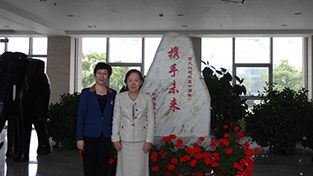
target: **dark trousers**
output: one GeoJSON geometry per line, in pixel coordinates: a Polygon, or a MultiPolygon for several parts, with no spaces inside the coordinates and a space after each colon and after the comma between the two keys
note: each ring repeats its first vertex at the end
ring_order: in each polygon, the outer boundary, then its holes
{"type": "Polygon", "coordinates": [[[107,138],[102,135],[104,134],[101,134],[101,136],[96,138],[88,137],[84,136],[84,140],[85,144],[83,154],[84,175],[87,176],[106,176],[108,175],[108,171],[110,155],[111,147],[112,145],[111,138],[107,138]]]}

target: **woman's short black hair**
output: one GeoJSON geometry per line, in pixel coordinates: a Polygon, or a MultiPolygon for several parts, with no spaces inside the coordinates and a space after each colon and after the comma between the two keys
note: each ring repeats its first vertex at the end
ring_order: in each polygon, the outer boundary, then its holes
{"type": "MultiPolygon", "coordinates": [[[[127,79],[130,75],[132,73],[137,73],[139,76],[142,82],[143,81],[144,83],[144,78],[142,74],[139,70],[135,69],[132,69],[127,72],[124,80],[124,81],[126,85],[127,79]]],[[[140,87],[139,90],[141,87],[140,85],[140,87]]]]}
{"type": "Polygon", "coordinates": [[[110,77],[112,73],[112,69],[111,66],[103,62],[99,62],[95,67],[94,71],[94,75],[96,75],[97,70],[100,69],[104,69],[108,70],[109,76],[110,77]]]}

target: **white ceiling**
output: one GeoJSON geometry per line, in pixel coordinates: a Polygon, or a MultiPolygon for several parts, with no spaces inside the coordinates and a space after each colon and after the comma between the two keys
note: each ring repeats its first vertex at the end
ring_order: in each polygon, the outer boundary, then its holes
{"type": "Polygon", "coordinates": [[[92,36],[120,34],[137,34],[158,35],[170,31],[184,32],[192,35],[205,36],[201,34],[219,36],[217,35],[265,34],[275,35],[279,34],[290,35],[298,35],[305,36],[313,34],[313,0],[246,0],[244,4],[226,3],[221,0],[0,0],[0,36],[35,36],[39,35],[50,36],[56,35],[61,36],[84,36],[88,35],[92,36]],[[163,14],[162,19],[159,14],[163,14]]]}

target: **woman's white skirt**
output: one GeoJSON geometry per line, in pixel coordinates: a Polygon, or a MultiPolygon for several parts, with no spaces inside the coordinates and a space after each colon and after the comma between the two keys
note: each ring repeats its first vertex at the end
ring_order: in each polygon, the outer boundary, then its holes
{"type": "Polygon", "coordinates": [[[143,147],[145,142],[131,142],[121,141],[122,148],[118,153],[116,176],[149,176],[149,168],[148,164],[149,160],[149,152],[144,153],[143,151],[143,147]]]}

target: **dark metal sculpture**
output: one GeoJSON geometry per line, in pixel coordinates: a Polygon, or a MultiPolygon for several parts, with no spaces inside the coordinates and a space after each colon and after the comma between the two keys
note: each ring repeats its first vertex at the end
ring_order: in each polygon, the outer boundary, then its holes
{"type": "Polygon", "coordinates": [[[50,148],[47,129],[47,113],[50,95],[50,84],[48,78],[44,72],[44,62],[36,59],[28,59],[25,54],[16,52],[15,53],[9,52],[4,52],[0,58],[0,132],[2,131],[6,121],[8,121],[7,137],[8,139],[6,157],[9,158],[14,158],[14,162],[27,162],[29,159],[29,149],[32,125],[34,125],[38,138],[38,144],[37,155],[45,155],[50,153],[50,148]]]}

